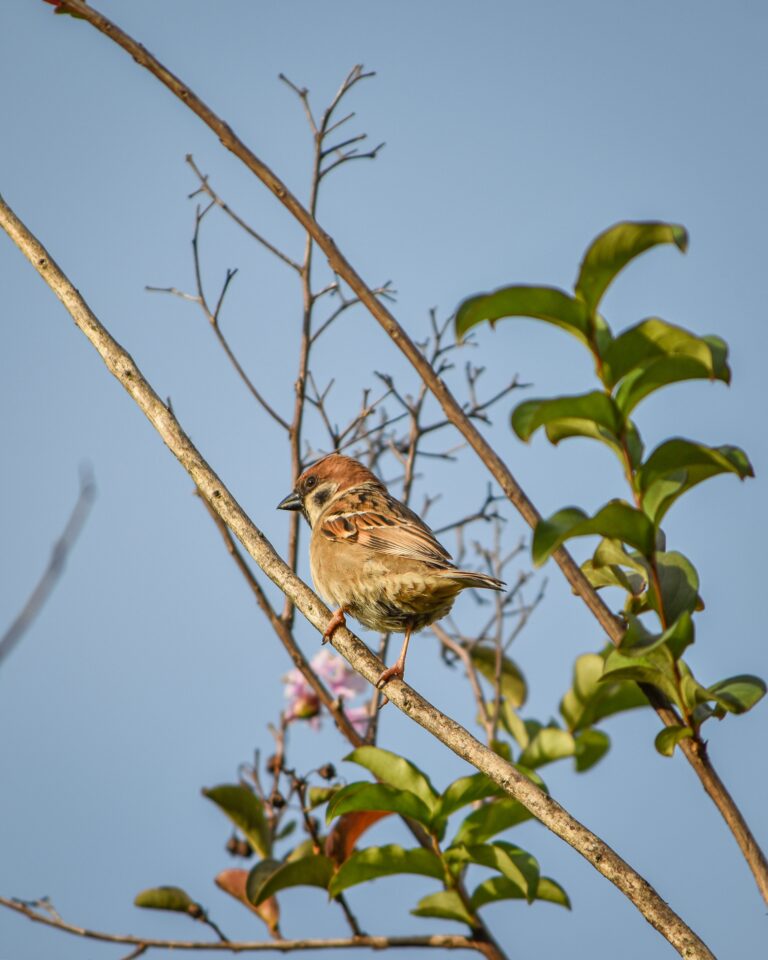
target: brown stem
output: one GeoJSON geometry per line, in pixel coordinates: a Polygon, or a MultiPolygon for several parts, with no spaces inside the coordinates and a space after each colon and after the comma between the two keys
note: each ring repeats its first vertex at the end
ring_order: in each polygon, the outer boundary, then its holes
{"type": "MultiPolygon", "coordinates": [[[[217,115],[185,84],[136,41],[92,6],[78,0],[62,0],[60,9],[74,12],[131,55],[138,64],[148,70],[212,130],[225,148],[231,151],[277,198],[304,228],[326,255],[330,267],[347,284],[417,371],[443,409],[448,419],[465,438],[529,526],[535,527],[541,516],[500,457],[483,436],[395,318],[340,252],[332,238],[309,213],[274,172],[255,155],[223,120],[217,115]]],[[[768,904],[768,861],[753,836],[741,812],[708,763],[703,762],[701,749],[688,738],[679,745],[708,794],[712,797],[736,840],[753,874],[763,897],[768,904]]],[[[591,585],[567,550],[561,546],[553,556],[574,592],[582,599],[614,645],[620,644],[625,628],[591,585]]],[[[662,721],[667,726],[680,724],[678,714],[654,688],[642,688],[662,721]]]]}
{"type": "MultiPolygon", "coordinates": [[[[107,367],[134,400],[194,482],[201,495],[227,525],[261,569],[319,631],[324,633],[332,613],[280,558],[262,532],[251,521],[184,432],[171,409],[158,396],[132,358],[109,333],[50,255],[7,205],[0,198],[0,224],[66,308],[70,316],[98,352],[107,367]]],[[[643,877],[627,864],[617,853],[508,762],[481,743],[464,728],[429,703],[401,680],[392,680],[386,694],[398,708],[457,754],[489,777],[546,826],[578,852],[622,892],[681,955],[692,960],[710,960],[714,955],[643,877]]],[[[383,666],[353,633],[341,626],[333,634],[332,644],[360,674],[375,685],[383,666]]],[[[77,8],[92,16],[93,9],[78,2],[77,8]]]]}
{"type": "Polygon", "coordinates": [[[436,624],[432,624],[430,628],[440,643],[462,661],[475,699],[481,722],[486,734],[489,747],[494,739],[494,724],[475,668],[468,651],[462,644],[454,640],[437,622],[436,624]]]}
{"type": "Polygon", "coordinates": [[[393,936],[357,936],[350,938],[305,939],[256,941],[199,941],[169,940],[113,934],[74,925],[57,918],[38,912],[26,904],[4,897],[0,897],[0,905],[23,915],[31,920],[70,934],[96,941],[136,946],[138,951],[143,952],[149,948],[187,951],[208,950],[239,952],[279,952],[286,953],[302,950],[349,949],[369,948],[376,950],[411,947],[415,948],[458,949],[472,950],[487,955],[487,944],[459,935],[393,936]]]}

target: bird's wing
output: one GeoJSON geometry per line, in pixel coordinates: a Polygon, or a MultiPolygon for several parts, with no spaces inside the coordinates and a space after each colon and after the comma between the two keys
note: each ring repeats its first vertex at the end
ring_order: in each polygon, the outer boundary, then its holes
{"type": "Polygon", "coordinates": [[[402,504],[388,496],[380,498],[381,502],[365,507],[353,500],[344,504],[341,498],[334,503],[328,517],[321,519],[319,532],[329,540],[353,543],[375,551],[428,563],[443,569],[452,567],[450,555],[416,514],[402,504]]]}

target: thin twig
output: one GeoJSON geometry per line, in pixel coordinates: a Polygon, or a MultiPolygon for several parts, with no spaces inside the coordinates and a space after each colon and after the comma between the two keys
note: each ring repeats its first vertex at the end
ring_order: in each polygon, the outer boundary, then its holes
{"type": "MultiPolygon", "coordinates": [[[[207,175],[203,175],[197,166],[191,154],[186,156],[186,161],[195,173],[200,181],[200,186],[197,192],[202,191],[228,216],[250,236],[280,260],[297,272],[301,273],[301,266],[254,229],[236,213],[232,209],[211,186],[207,175]]],[[[195,197],[194,193],[189,197],[195,197]]]]}
{"type": "Polygon", "coordinates": [[[137,956],[149,949],[185,950],[189,951],[206,950],[228,951],[233,953],[271,951],[285,953],[302,950],[348,949],[370,948],[377,950],[396,948],[408,948],[464,949],[487,954],[487,944],[460,935],[382,936],[357,936],[349,938],[336,938],[314,939],[309,938],[260,941],[217,941],[171,940],[113,934],[75,925],[37,912],[22,902],[0,896],[0,905],[23,915],[32,921],[87,939],[111,943],[135,945],[138,949],[128,956],[137,956]]]}

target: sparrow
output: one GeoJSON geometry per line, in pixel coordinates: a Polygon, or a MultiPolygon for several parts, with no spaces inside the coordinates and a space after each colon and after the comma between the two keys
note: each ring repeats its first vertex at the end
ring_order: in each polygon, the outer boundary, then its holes
{"type": "Polygon", "coordinates": [[[299,477],[292,492],[279,503],[277,509],[300,510],[312,529],[309,548],[311,576],[318,591],[328,604],[337,608],[324,633],[322,643],[327,643],[348,614],[366,627],[375,631],[405,633],[403,645],[396,663],[382,672],[375,685],[380,688],[394,678],[403,678],[410,635],[447,616],[459,591],[469,588],[504,590],[505,583],[487,574],[457,569],[450,555],[419,516],[389,493],[383,483],[362,463],[335,452],[310,465],[299,477]]]}

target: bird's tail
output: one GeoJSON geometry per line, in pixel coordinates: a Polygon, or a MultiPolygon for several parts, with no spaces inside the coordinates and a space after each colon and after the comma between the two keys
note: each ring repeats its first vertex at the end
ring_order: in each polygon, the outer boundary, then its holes
{"type": "Polygon", "coordinates": [[[456,570],[448,570],[445,575],[452,580],[459,581],[462,587],[467,588],[481,588],[502,591],[506,589],[506,584],[502,581],[490,575],[474,571],[456,570]]]}

